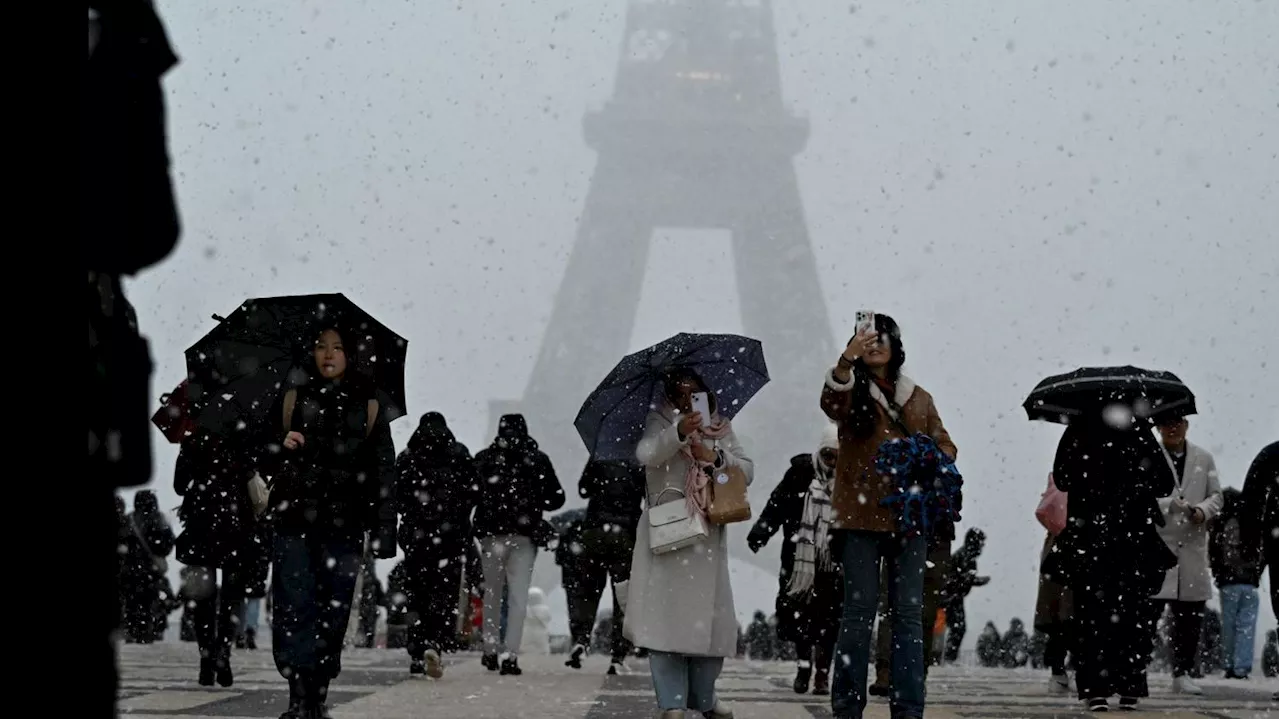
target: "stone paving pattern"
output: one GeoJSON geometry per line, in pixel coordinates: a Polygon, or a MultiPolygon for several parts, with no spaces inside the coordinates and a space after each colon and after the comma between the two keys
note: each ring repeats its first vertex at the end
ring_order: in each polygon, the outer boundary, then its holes
{"type": "MultiPolygon", "coordinates": [[[[630,675],[605,677],[606,660],[591,656],[581,672],[563,667],[563,657],[522,657],[523,677],[501,677],[483,670],[475,653],[450,656],[444,680],[410,678],[403,651],[360,649],[344,653],[344,671],[330,691],[334,719],[649,719],[656,716],[646,664],[633,660],[630,675]]],[[[287,701],[287,687],[274,668],[269,649],[235,652],[232,660],[237,680],[232,688],[203,688],[194,683],[199,660],[194,645],[168,642],[148,646],[122,645],[120,716],[153,719],[275,719],[287,701]]],[[[928,716],[932,719],[971,718],[992,719],[1092,717],[1075,701],[1045,694],[1045,673],[948,667],[930,673],[928,716]]],[[[738,719],[809,719],[830,717],[829,698],[794,694],[789,686],[793,670],[789,664],[730,661],[719,684],[722,699],[732,706],[738,719]]],[[[1174,719],[1275,719],[1274,680],[1257,679],[1247,682],[1206,679],[1204,697],[1171,696],[1168,676],[1152,676],[1153,697],[1144,704],[1144,711],[1126,716],[1174,719]]],[[[866,719],[888,719],[888,706],[874,699],[866,719]]]]}

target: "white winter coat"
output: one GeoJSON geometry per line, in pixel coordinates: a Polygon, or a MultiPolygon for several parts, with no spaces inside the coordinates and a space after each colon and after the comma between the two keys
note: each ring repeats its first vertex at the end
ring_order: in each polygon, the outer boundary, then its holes
{"type": "MultiPolygon", "coordinates": [[[[1157,501],[1165,517],[1166,525],[1157,529],[1161,537],[1178,558],[1178,565],[1168,571],[1161,591],[1154,598],[1160,600],[1207,601],[1213,597],[1213,585],[1208,557],[1209,525],[1222,511],[1223,497],[1214,459],[1208,451],[1188,441],[1184,475],[1178,478],[1174,493],[1157,501]],[[1178,497],[1204,512],[1207,521],[1198,525],[1193,523],[1189,515],[1173,508],[1173,501],[1178,497]]],[[[1173,473],[1175,466],[1166,449],[1166,458],[1173,473]]]]}
{"type": "MultiPolygon", "coordinates": [[[[641,648],[692,656],[731,657],[736,653],[738,626],[730,581],[725,527],[709,525],[708,538],[700,543],[663,555],[654,555],[649,548],[649,526],[647,508],[639,523],[625,608],[624,635],[641,648]]],[[[688,443],[679,441],[674,410],[650,413],[636,457],[646,467],[648,503],[684,501],[683,495],[668,491],[658,502],[659,494],[668,487],[684,491],[687,463],[680,451],[688,443]]],[[[753,479],[753,464],[732,431],[717,442],[726,464],[738,466],[744,473],[749,484],[753,479]]]]}

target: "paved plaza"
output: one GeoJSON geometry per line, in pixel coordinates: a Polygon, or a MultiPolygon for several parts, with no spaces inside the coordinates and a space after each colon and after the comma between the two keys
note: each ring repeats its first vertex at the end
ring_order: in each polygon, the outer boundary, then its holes
{"type": "MultiPolygon", "coordinates": [[[[523,657],[524,676],[504,677],[483,670],[475,653],[452,656],[444,680],[410,678],[403,651],[350,649],[344,656],[344,672],[330,692],[335,719],[649,719],[656,715],[645,662],[635,660],[630,675],[606,677],[604,659],[593,656],[581,672],[566,668],[561,657],[523,657]]],[[[200,688],[195,682],[198,658],[194,645],[168,642],[148,646],[128,645],[121,647],[121,716],[154,719],[275,719],[284,709],[288,689],[274,668],[269,649],[235,652],[233,662],[237,680],[232,688],[200,688]]],[[[1002,719],[1090,716],[1074,701],[1045,695],[1046,675],[1040,672],[944,668],[931,673],[927,717],[941,719],[954,717],[1002,719]]],[[[790,689],[791,667],[785,663],[729,662],[719,685],[723,699],[732,706],[738,719],[806,719],[830,717],[829,698],[794,694],[790,689]]],[[[1146,711],[1132,716],[1229,719],[1275,719],[1278,706],[1270,699],[1276,682],[1262,679],[1246,682],[1206,679],[1206,696],[1195,698],[1172,697],[1167,676],[1155,676],[1146,711]]],[[[888,719],[888,707],[879,699],[867,712],[868,719],[888,719]]]]}

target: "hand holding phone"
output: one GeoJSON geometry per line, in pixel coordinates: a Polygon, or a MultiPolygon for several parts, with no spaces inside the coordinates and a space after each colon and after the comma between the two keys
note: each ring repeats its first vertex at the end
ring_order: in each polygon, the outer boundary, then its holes
{"type": "Polygon", "coordinates": [[[711,426],[712,416],[710,407],[709,394],[705,392],[696,392],[691,395],[691,407],[692,411],[701,414],[701,427],[704,428],[711,426]]]}
{"type": "Polygon", "coordinates": [[[855,334],[875,333],[875,312],[868,310],[860,310],[856,312],[855,327],[855,334]]]}

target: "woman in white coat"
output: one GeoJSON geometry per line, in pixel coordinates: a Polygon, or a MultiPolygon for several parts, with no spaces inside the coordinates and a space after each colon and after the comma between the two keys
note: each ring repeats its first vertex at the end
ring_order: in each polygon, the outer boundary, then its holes
{"type": "MultiPolygon", "coordinates": [[[[664,719],[683,716],[687,707],[711,719],[732,719],[732,713],[716,698],[715,685],[726,657],[735,655],[738,629],[730,581],[725,527],[707,524],[707,538],[684,548],[657,555],[650,550],[648,508],[639,522],[627,595],[624,635],[637,646],[648,650],[655,692],[664,719]]],[[[750,483],[754,468],[727,421],[720,419],[711,396],[712,424],[702,429],[702,416],[692,410],[692,394],[710,391],[696,373],[682,368],[664,376],[665,405],[648,416],[644,435],[637,448],[637,458],[647,469],[646,505],[650,507],[670,501],[689,502],[692,511],[706,512],[706,487],[713,469],[733,466],[741,469],[750,483]]]]}
{"type": "Polygon", "coordinates": [[[1151,632],[1155,630],[1167,605],[1172,611],[1171,647],[1175,693],[1199,695],[1203,691],[1187,677],[1196,663],[1205,605],[1214,594],[1208,555],[1209,536],[1208,525],[1222,511],[1223,497],[1214,459],[1208,451],[1187,441],[1188,420],[1184,417],[1177,417],[1159,425],[1165,457],[1176,480],[1174,493],[1157,501],[1167,521],[1157,532],[1176,556],[1179,564],[1168,571],[1162,588],[1152,601],[1151,632]]]}

